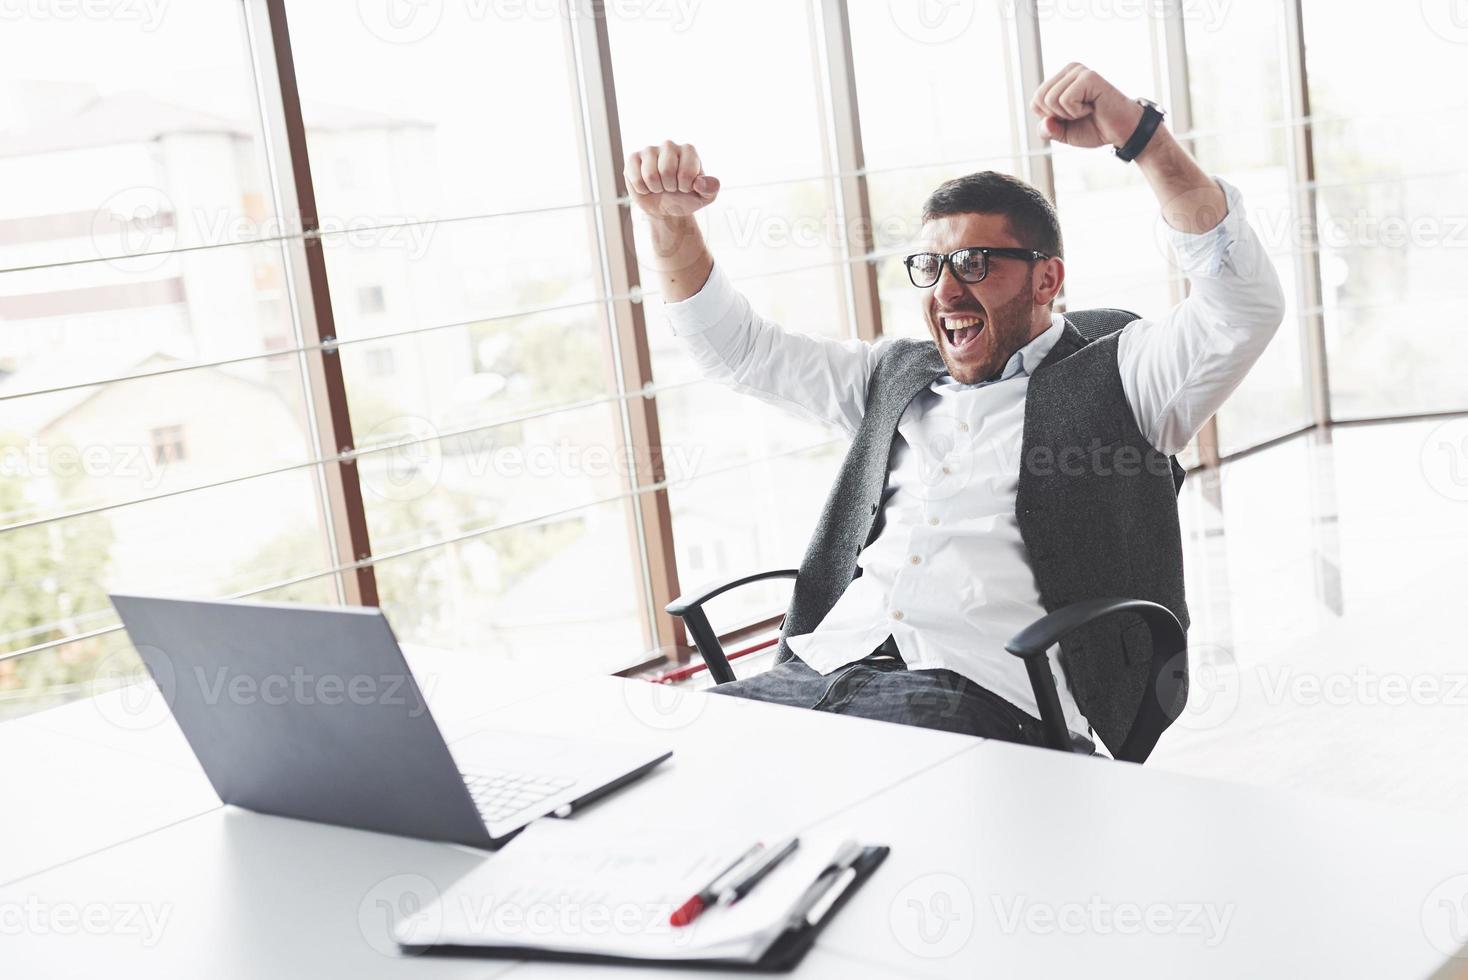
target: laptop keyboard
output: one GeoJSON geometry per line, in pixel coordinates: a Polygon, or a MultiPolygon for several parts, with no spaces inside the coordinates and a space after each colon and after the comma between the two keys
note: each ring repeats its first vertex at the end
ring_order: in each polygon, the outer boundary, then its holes
{"type": "Polygon", "coordinates": [[[466,784],[477,807],[488,822],[500,822],[513,817],[519,812],[575,785],[576,779],[496,770],[485,770],[477,773],[462,773],[466,784]]]}

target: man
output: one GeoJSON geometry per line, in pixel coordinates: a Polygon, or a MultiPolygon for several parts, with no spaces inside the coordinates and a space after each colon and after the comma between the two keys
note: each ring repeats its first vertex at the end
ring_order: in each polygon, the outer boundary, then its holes
{"type": "MultiPolygon", "coordinates": [[[[1168,130],[1152,103],[1130,100],[1100,75],[1074,62],[1039,86],[1032,103],[1042,137],[1080,147],[1111,146],[1140,169],[1157,197],[1191,294],[1162,318],[1135,320],[1118,333],[1089,342],[1052,309],[1066,274],[1061,233],[1053,207],[1038,191],[1016,178],[987,171],[939,186],[924,205],[918,251],[906,260],[932,340],[840,341],[793,333],[757,315],[715,264],[692,216],[719,193],[692,146],[667,143],[630,154],[625,173],[631,196],[649,223],[666,314],[706,376],[846,430],[854,442],[801,569],[775,668],[715,689],[722,693],[1020,742],[1044,744],[1038,709],[1023,663],[1003,650],[1009,637],[1049,611],[1079,599],[1112,596],[1160,601],[1187,624],[1172,461],[1260,357],[1285,315],[1281,287],[1232,185],[1209,178],[1168,130]]],[[[1151,645],[1144,629],[1114,624],[1090,626],[1063,644],[1057,682],[1065,724],[1078,748],[1092,748],[1089,732],[1120,745],[1141,697],[1151,645]]]]}

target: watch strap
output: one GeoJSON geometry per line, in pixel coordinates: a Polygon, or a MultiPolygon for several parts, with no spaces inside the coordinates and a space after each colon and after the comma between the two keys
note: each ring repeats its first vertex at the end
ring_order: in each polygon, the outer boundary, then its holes
{"type": "Polygon", "coordinates": [[[1143,109],[1143,114],[1132,134],[1123,146],[1114,148],[1115,156],[1124,162],[1130,162],[1143,151],[1163,120],[1164,114],[1155,104],[1145,99],[1135,100],[1143,109]]]}

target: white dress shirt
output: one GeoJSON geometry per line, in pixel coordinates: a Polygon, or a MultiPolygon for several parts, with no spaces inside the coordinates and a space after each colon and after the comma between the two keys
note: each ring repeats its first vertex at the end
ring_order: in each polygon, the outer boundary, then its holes
{"type": "MultiPolygon", "coordinates": [[[[909,669],[950,668],[1034,715],[1039,714],[1023,662],[1003,650],[1010,636],[1045,614],[1014,513],[1028,380],[1064,331],[1063,317],[1054,314],[1049,328],[1012,355],[997,380],[964,385],[945,374],[914,398],[901,418],[891,457],[884,529],[856,559],[862,571],[813,632],[786,638],[792,652],[824,675],[869,655],[891,633],[909,669]]],[[[1169,229],[1172,246],[1191,287],[1189,296],[1160,318],[1136,320],[1123,330],[1117,350],[1122,387],[1141,432],[1161,453],[1178,454],[1235,389],[1264,350],[1284,317],[1284,299],[1275,270],[1247,222],[1238,190],[1220,178],[1229,211],[1217,227],[1196,236],[1169,229]]],[[[683,339],[705,377],[854,434],[862,421],[868,378],[890,339],[842,341],[792,332],[759,316],[716,265],[699,294],[664,306],[675,334],[683,339]]],[[[1067,725],[1075,733],[1089,730],[1052,653],[1051,663],[1067,725]]]]}

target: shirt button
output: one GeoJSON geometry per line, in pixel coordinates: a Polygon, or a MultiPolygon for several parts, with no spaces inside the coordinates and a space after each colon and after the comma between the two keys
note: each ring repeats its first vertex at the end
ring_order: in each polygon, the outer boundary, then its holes
{"type": "Polygon", "coordinates": [[[969,432],[969,425],[965,422],[959,422],[957,426],[959,432],[969,432]]]}
{"type": "Polygon", "coordinates": [[[942,472],[946,475],[951,475],[952,471],[951,467],[945,464],[942,468],[942,472]]]}
{"type": "Polygon", "coordinates": [[[912,555],[909,560],[911,564],[915,565],[920,564],[922,560],[920,556],[916,555],[912,555]]]}
{"type": "Polygon", "coordinates": [[[938,517],[934,516],[930,516],[928,519],[928,524],[931,526],[937,526],[940,522],[938,517]]]}
{"type": "Polygon", "coordinates": [[[895,610],[890,613],[892,619],[899,621],[903,619],[904,615],[902,611],[898,610],[895,610]]]}

